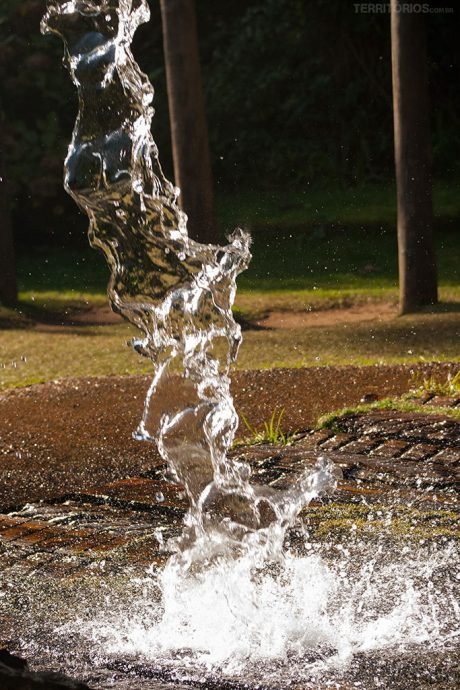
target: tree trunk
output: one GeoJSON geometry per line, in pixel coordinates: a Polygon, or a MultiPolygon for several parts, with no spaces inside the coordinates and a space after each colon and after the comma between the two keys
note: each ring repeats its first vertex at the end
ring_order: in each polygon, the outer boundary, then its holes
{"type": "Polygon", "coordinates": [[[163,39],[165,59],[175,181],[181,190],[180,202],[189,219],[188,225],[190,236],[202,242],[216,242],[216,235],[213,210],[213,188],[208,139],[208,133],[200,68],[195,7],[194,0],[160,0],[163,30],[163,39]]]}
{"type": "Polygon", "coordinates": [[[395,156],[397,192],[397,217],[400,293],[400,314],[417,311],[421,306],[437,303],[437,275],[432,226],[431,140],[429,119],[427,62],[424,18],[422,14],[401,11],[402,6],[395,0],[391,1],[392,66],[395,156]]]}
{"type": "Polygon", "coordinates": [[[8,186],[4,168],[3,135],[1,129],[4,123],[0,121],[0,303],[7,306],[14,306],[17,301],[17,290],[13,236],[10,207],[8,196],[8,186]]]}

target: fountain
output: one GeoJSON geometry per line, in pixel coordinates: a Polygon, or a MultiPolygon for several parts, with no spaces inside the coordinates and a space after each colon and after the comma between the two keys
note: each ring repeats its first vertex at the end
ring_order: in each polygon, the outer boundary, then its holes
{"type": "Polygon", "coordinates": [[[65,44],[65,63],[78,89],[80,108],[65,165],[65,188],[90,217],[89,237],[91,245],[102,250],[112,271],[108,291],[111,307],[137,326],[144,335],[133,343],[135,350],[151,359],[155,371],[136,438],[154,441],[174,476],[184,485],[190,504],[185,529],[176,547],[184,559],[194,563],[225,552],[244,548],[253,533],[262,530],[258,537],[282,544],[284,531],[312,497],[335,486],[336,480],[332,464],[321,458],[316,472],[307,471],[287,493],[250,485],[249,465],[227,459],[238,423],[229,388],[229,366],[236,357],[242,334],[232,315],[236,276],[248,266],[250,239],[246,232],[235,230],[226,247],[203,245],[187,237],[186,216],[177,205],[179,190],[164,178],[151,130],[153,88],[130,54],[130,44],[137,26],[150,18],[146,0],[79,1],[65,2],[50,0],[41,30],[58,34],[65,44]]]}
{"type": "MultiPolygon", "coordinates": [[[[381,528],[392,524],[391,506],[382,520],[368,504],[364,527],[351,529],[341,540],[314,540],[309,525],[295,519],[311,500],[334,490],[341,472],[322,456],[306,470],[301,450],[296,459],[301,468],[283,489],[253,483],[249,464],[228,458],[238,421],[229,390],[229,367],[236,357],[242,334],[232,315],[236,276],[249,264],[250,237],[241,230],[234,231],[226,247],[203,245],[187,237],[186,218],[177,204],[178,190],[164,178],[150,131],[152,88],[133,60],[129,45],[137,26],[148,19],[147,0],[49,0],[41,30],[64,38],[65,62],[78,89],[80,107],[65,167],[65,188],[90,217],[89,242],[104,253],[111,270],[109,296],[112,308],[134,323],[143,333],[132,345],[141,354],[151,358],[154,373],[136,438],[155,442],[175,479],[185,487],[189,505],[181,533],[156,530],[160,555],[148,571],[114,559],[109,568],[104,558],[77,561],[76,554],[64,556],[59,566],[73,568],[69,579],[46,580],[46,563],[36,565],[32,554],[27,579],[16,585],[15,596],[25,621],[20,624],[22,647],[29,657],[39,657],[41,665],[59,664],[97,688],[156,688],[171,684],[178,687],[241,688],[331,687],[398,688],[429,687],[431,670],[424,667],[424,657],[441,660],[437,679],[455,688],[459,610],[456,594],[460,569],[460,559],[455,543],[445,536],[439,543],[411,542],[411,548],[381,528]]],[[[27,506],[18,514],[21,520],[40,514],[56,524],[100,519],[67,501],[61,506],[27,506]]]]}

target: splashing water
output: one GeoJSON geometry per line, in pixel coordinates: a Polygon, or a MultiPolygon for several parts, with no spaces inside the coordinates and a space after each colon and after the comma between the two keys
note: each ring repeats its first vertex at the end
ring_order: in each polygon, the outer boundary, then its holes
{"type": "MultiPolygon", "coordinates": [[[[91,687],[113,687],[93,682],[99,669],[114,672],[113,686],[138,690],[150,679],[188,685],[213,688],[279,690],[283,688],[391,688],[395,690],[432,689],[435,676],[442,688],[457,688],[460,610],[457,591],[460,574],[460,555],[456,543],[413,545],[410,551],[386,539],[371,544],[347,538],[346,543],[308,543],[302,554],[287,551],[277,563],[255,562],[250,552],[236,559],[220,559],[188,578],[171,559],[163,571],[127,572],[120,583],[110,572],[105,583],[99,576],[91,583],[69,582],[64,593],[56,582],[57,603],[65,596],[67,606],[64,616],[61,603],[55,607],[54,627],[44,636],[42,623],[28,650],[32,656],[51,646],[61,668],[63,660],[73,675],[85,673],[91,687]],[[69,651],[69,636],[73,643],[69,651]]],[[[53,593],[46,587],[45,627],[53,610],[53,593]]],[[[32,610],[41,593],[31,591],[30,578],[24,585],[32,610]]],[[[30,623],[38,625],[34,613],[27,629],[30,637],[30,623]]],[[[37,574],[37,586],[44,586],[41,574],[37,574]]]]}
{"type": "Polygon", "coordinates": [[[105,627],[102,620],[86,624],[86,633],[110,649],[161,659],[181,649],[180,664],[226,665],[228,671],[238,671],[257,659],[300,658],[314,648],[322,657],[343,661],[356,651],[427,640],[438,625],[437,639],[444,641],[460,613],[451,602],[446,615],[440,596],[412,583],[423,562],[423,556],[392,565],[381,558],[382,583],[397,581],[401,588],[369,586],[368,557],[363,554],[326,563],[322,552],[299,558],[283,551],[284,536],[301,509],[320,493],[335,489],[338,473],[330,462],[322,458],[287,491],[252,486],[248,465],[227,459],[238,421],[229,390],[229,367],[236,357],[242,334],[232,315],[236,277],[250,261],[250,238],[243,230],[234,231],[227,246],[203,245],[187,237],[186,217],[177,204],[179,191],[163,176],[151,130],[153,88],[132,57],[130,44],[137,26],[150,18],[146,0],[49,0],[41,31],[59,35],[65,43],[65,62],[79,93],[79,111],[65,166],[65,188],[90,217],[89,243],[103,251],[112,273],[108,289],[111,306],[143,332],[133,347],[152,361],[154,374],[136,437],[156,442],[160,453],[188,493],[190,508],[181,537],[167,545],[174,553],[161,573],[144,583],[148,596],[130,601],[130,609],[140,608],[141,614],[127,618],[125,608],[105,627]],[[361,556],[367,565],[357,574],[352,567],[361,556]],[[156,602],[153,589],[161,591],[161,606],[156,602]]]}
{"type": "Polygon", "coordinates": [[[460,563],[455,544],[449,544],[443,553],[430,549],[414,548],[409,556],[377,547],[371,559],[361,543],[331,546],[317,545],[307,557],[286,553],[280,562],[267,568],[261,562],[258,569],[249,555],[234,562],[220,561],[195,578],[183,578],[179,572],[170,572],[171,562],[159,576],[139,580],[137,608],[127,620],[117,608],[86,626],[86,634],[110,651],[147,660],[155,658],[157,664],[167,667],[174,663],[179,670],[218,669],[227,676],[255,673],[254,680],[267,681],[280,676],[280,665],[291,680],[305,678],[316,672],[345,668],[354,655],[398,648],[400,652],[422,643],[445,649],[458,635],[460,612],[455,592],[455,575],[438,588],[447,567],[458,569],[460,563]],[[157,589],[163,593],[163,604],[152,607],[157,589]],[[180,657],[175,659],[176,650],[181,650],[180,657]]]}
{"type": "Polygon", "coordinates": [[[78,90],[80,108],[65,165],[65,187],[90,218],[89,238],[92,246],[101,248],[112,271],[108,291],[112,307],[141,329],[144,338],[134,341],[135,350],[151,358],[155,372],[136,437],[155,441],[163,458],[186,489],[191,507],[182,537],[176,544],[189,564],[198,562],[206,549],[207,557],[238,549],[244,538],[259,529],[269,529],[269,542],[282,533],[301,508],[318,492],[335,487],[335,477],[330,464],[323,459],[316,472],[304,474],[296,487],[286,493],[251,487],[249,466],[226,458],[238,424],[229,388],[229,366],[236,357],[242,334],[232,315],[236,276],[248,266],[250,237],[240,229],[234,232],[227,247],[200,244],[187,236],[186,217],[177,204],[178,191],[163,176],[151,130],[153,88],[132,57],[129,44],[138,25],[150,18],[146,0],[50,0],[41,30],[57,34],[64,40],[66,65],[78,90]],[[224,346],[225,355],[217,356],[224,346]]]}

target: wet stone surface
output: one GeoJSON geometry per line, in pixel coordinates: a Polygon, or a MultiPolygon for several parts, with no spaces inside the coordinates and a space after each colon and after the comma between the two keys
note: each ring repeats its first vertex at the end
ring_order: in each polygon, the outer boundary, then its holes
{"type": "MultiPolygon", "coordinates": [[[[102,485],[116,479],[139,476],[161,462],[154,445],[133,440],[132,434],[141,419],[144,401],[150,382],[150,377],[130,376],[107,377],[64,380],[4,391],[0,395],[0,511],[5,512],[21,507],[26,503],[62,496],[66,491],[81,491],[92,485],[102,485]]],[[[261,429],[264,420],[270,419],[275,405],[284,411],[282,427],[288,431],[305,429],[315,424],[319,416],[335,409],[356,405],[367,396],[379,400],[407,393],[413,384],[413,376],[442,380],[455,375],[459,365],[438,363],[409,366],[343,367],[326,367],[235,372],[232,376],[232,392],[238,414],[243,414],[253,427],[261,429]]],[[[240,432],[245,433],[244,425],[240,425],[240,432]]]]}
{"type": "MultiPolygon", "coordinates": [[[[371,540],[387,529],[389,540],[412,540],[421,543],[442,539],[451,540],[459,537],[460,422],[440,417],[374,412],[340,420],[337,430],[306,431],[296,434],[290,446],[261,445],[238,447],[231,452],[252,465],[254,483],[270,484],[274,488],[287,488],[298,472],[324,455],[340,467],[343,476],[334,495],[318,499],[301,513],[299,525],[303,525],[300,538],[294,527],[288,538],[290,546],[302,548],[306,528],[309,539],[333,542],[343,539],[371,540]]],[[[0,643],[26,656],[20,641],[24,623],[34,617],[34,600],[25,594],[28,582],[37,578],[51,590],[56,587],[77,591],[81,583],[115,583],[127,573],[142,573],[153,564],[161,568],[169,554],[161,545],[180,533],[187,502],[183,487],[166,480],[167,469],[160,464],[133,476],[68,492],[45,501],[31,503],[0,515],[0,596],[4,611],[0,624],[0,643]]],[[[120,662],[111,681],[116,688],[182,687],[174,679],[138,665],[120,662]],[[142,679],[138,686],[133,678],[142,679]]],[[[455,688],[450,680],[444,686],[445,662],[450,653],[457,659],[455,648],[435,667],[432,686],[421,677],[419,687],[455,688]]],[[[110,687],[102,672],[95,678],[89,673],[82,679],[94,687],[110,687]]],[[[38,668],[46,668],[54,662],[36,650],[38,668]]],[[[242,687],[239,682],[211,683],[207,687],[242,687]]],[[[404,681],[392,681],[394,688],[410,688],[404,681]]],[[[69,601],[69,612],[62,612],[62,619],[71,616],[73,593],[69,601]]],[[[325,687],[356,687],[353,681],[339,685],[325,687]]],[[[324,687],[305,684],[298,687],[324,687]]]]}
{"type": "MultiPolygon", "coordinates": [[[[386,502],[434,506],[457,510],[460,475],[460,424],[456,421],[416,415],[374,412],[344,419],[340,423],[340,430],[298,433],[290,446],[258,445],[236,448],[232,456],[249,461],[253,472],[253,482],[267,484],[281,488],[289,484],[300,469],[313,464],[323,454],[340,467],[343,476],[333,497],[325,497],[316,503],[324,507],[331,503],[373,503],[386,502]]],[[[19,561],[25,553],[34,552],[59,561],[63,554],[84,554],[85,558],[102,553],[115,553],[133,544],[148,543],[149,549],[140,549],[131,559],[147,563],[153,558],[150,546],[159,530],[174,532],[180,528],[188,504],[183,487],[166,480],[167,468],[160,463],[156,468],[143,472],[142,476],[131,477],[65,494],[52,500],[27,505],[14,512],[0,515],[0,542],[4,548],[17,549],[19,561]]],[[[316,511],[312,506],[307,518],[316,511]]]]}

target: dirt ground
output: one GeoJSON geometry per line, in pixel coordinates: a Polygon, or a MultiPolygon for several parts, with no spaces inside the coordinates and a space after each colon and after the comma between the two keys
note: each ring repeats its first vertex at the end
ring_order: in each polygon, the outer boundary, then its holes
{"type": "Polygon", "coordinates": [[[264,318],[258,321],[257,325],[269,328],[276,328],[280,329],[323,327],[341,324],[348,324],[377,321],[387,321],[397,317],[397,308],[394,304],[385,302],[377,304],[371,302],[354,305],[346,308],[336,308],[300,311],[289,311],[273,310],[264,318]]]}
{"type": "MultiPolygon", "coordinates": [[[[397,305],[392,302],[377,302],[369,301],[344,308],[310,309],[299,310],[283,309],[276,305],[272,310],[263,310],[264,315],[252,323],[245,323],[243,327],[262,327],[272,329],[284,329],[323,326],[330,326],[345,323],[349,324],[358,322],[385,321],[395,318],[397,314],[397,305]]],[[[123,322],[122,317],[112,311],[108,305],[101,306],[97,305],[71,312],[66,315],[49,315],[47,319],[48,325],[52,325],[57,329],[74,325],[104,325],[115,324],[123,322]],[[49,323],[50,319],[53,323],[49,323]]],[[[42,324],[40,320],[30,322],[30,328],[40,328],[42,324]]]]}
{"type": "MultiPolygon", "coordinates": [[[[127,376],[66,380],[6,391],[0,394],[0,510],[78,490],[89,484],[95,485],[147,471],[158,459],[157,451],[153,444],[133,440],[132,434],[141,418],[144,399],[149,383],[149,377],[127,376]]],[[[351,404],[357,404],[366,396],[376,398],[398,395],[408,390],[415,371],[424,377],[433,374],[443,380],[457,368],[448,364],[416,366],[327,367],[236,372],[232,378],[232,390],[237,411],[244,414],[250,423],[257,427],[270,417],[275,407],[284,409],[283,430],[288,431],[310,429],[320,414],[351,404]]],[[[247,430],[241,424],[240,435],[247,436],[247,430]]]]}

